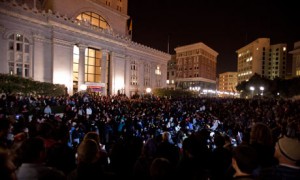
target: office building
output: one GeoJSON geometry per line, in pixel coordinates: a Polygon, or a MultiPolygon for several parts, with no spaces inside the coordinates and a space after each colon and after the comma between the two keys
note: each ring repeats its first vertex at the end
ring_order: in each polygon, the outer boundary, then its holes
{"type": "Polygon", "coordinates": [[[197,89],[211,89],[216,90],[216,69],[217,59],[218,53],[200,41],[199,43],[182,46],[175,48],[176,56],[176,64],[177,68],[176,77],[176,88],[187,89],[195,88],[197,89]]]}
{"type": "Polygon", "coordinates": [[[219,73],[218,86],[218,90],[222,92],[233,92],[233,93],[237,92],[236,88],[238,80],[237,82],[237,72],[225,72],[220,74],[219,73]]]}
{"type": "Polygon", "coordinates": [[[175,89],[176,73],[177,68],[176,65],[176,55],[171,55],[171,60],[168,61],[167,72],[167,88],[170,89],[175,89]]]}
{"type": "Polygon", "coordinates": [[[288,53],[292,54],[292,77],[299,77],[300,75],[300,41],[294,43],[294,49],[288,53]]]}
{"type": "Polygon", "coordinates": [[[236,51],[238,55],[238,70],[237,68],[238,76],[238,83],[241,83],[243,81],[248,81],[255,73],[267,78],[272,79],[279,77],[284,79],[286,75],[286,65],[287,55],[286,50],[287,44],[280,44],[270,45],[270,38],[259,38],[254,41],[250,43],[236,51]]]}

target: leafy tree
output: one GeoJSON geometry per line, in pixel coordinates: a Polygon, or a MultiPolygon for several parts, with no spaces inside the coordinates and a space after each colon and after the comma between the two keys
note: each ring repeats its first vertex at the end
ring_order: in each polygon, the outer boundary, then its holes
{"type": "Polygon", "coordinates": [[[248,80],[250,81],[244,81],[240,83],[236,86],[236,89],[240,92],[242,97],[249,96],[251,92],[250,90],[250,86],[256,87],[255,88],[254,94],[258,94],[260,91],[259,87],[262,86],[264,87],[264,97],[278,97],[278,92],[280,95],[280,97],[290,98],[295,96],[300,95],[300,77],[298,77],[291,79],[287,79],[287,80],[277,77],[273,80],[268,79],[257,74],[255,74],[248,80]]]}
{"type": "Polygon", "coordinates": [[[66,91],[65,92],[66,87],[63,85],[44,82],[33,81],[32,79],[28,79],[13,75],[1,74],[0,75],[0,91],[1,91],[5,93],[18,93],[27,95],[32,94],[41,95],[58,96],[65,95],[66,91]]]}

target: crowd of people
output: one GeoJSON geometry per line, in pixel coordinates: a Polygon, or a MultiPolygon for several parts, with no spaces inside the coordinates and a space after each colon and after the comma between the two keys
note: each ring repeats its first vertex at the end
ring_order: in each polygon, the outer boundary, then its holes
{"type": "Polygon", "coordinates": [[[209,179],[213,180],[234,179],[300,179],[300,101],[296,101],[280,99],[244,99],[199,97],[195,98],[161,98],[153,96],[130,98],[123,95],[111,96],[92,96],[88,94],[81,94],[63,97],[7,95],[3,94],[0,100],[0,177],[7,179],[118,179],[146,179],[150,180],[163,179],[209,179]],[[54,112],[61,108],[61,112],[54,112]]]}

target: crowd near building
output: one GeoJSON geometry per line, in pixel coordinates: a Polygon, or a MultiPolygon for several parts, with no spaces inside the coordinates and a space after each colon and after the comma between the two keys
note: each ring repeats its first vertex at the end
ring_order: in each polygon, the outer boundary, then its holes
{"type": "MultiPolygon", "coordinates": [[[[182,46],[175,48],[176,54],[171,55],[132,41],[132,23],[127,13],[128,0],[14,0],[8,1],[2,0],[0,4],[0,73],[15,75],[40,81],[66,85],[68,93],[64,96],[34,95],[3,93],[0,98],[0,178],[5,180],[28,179],[75,179],[137,179],[153,180],[172,179],[231,180],[236,179],[259,180],[271,179],[300,180],[300,102],[296,100],[257,98],[248,99],[236,98],[220,98],[204,96],[179,98],[169,97],[157,97],[153,95],[137,96],[156,88],[188,89],[198,91],[215,93],[217,88],[216,68],[218,52],[201,42],[182,46]],[[87,89],[92,93],[85,92],[75,93],[87,89]]],[[[255,73],[270,79],[278,77],[287,78],[287,44],[278,44],[270,45],[270,38],[259,38],[251,43],[237,50],[238,67],[237,72],[227,72],[220,74],[219,86],[222,90],[234,92],[235,85],[239,82],[247,80],[255,73]]],[[[300,43],[296,41],[293,52],[293,75],[299,76],[299,51],[300,43]]]]}

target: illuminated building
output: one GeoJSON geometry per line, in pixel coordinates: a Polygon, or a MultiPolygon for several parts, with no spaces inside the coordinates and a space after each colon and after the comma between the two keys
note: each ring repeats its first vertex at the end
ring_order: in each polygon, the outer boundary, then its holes
{"type": "Polygon", "coordinates": [[[15,74],[19,76],[39,81],[63,84],[67,87],[69,95],[86,88],[85,87],[100,91],[102,95],[112,95],[120,93],[130,96],[136,93],[145,93],[147,88],[161,88],[166,87],[166,81],[167,63],[172,57],[168,54],[132,41],[132,22],[128,26],[130,17],[127,14],[128,0],[37,0],[29,1],[13,0],[13,1],[0,1],[0,50],[1,54],[0,67],[0,73],[11,74],[15,74]],[[28,4],[19,4],[24,2],[28,4]]]}
{"type": "Polygon", "coordinates": [[[248,81],[255,73],[260,75],[269,79],[273,79],[276,77],[285,78],[287,69],[286,65],[287,57],[287,53],[286,44],[280,44],[270,45],[270,38],[259,38],[254,41],[250,43],[236,51],[238,55],[238,83],[241,83],[243,81],[248,81]]]}
{"type": "Polygon", "coordinates": [[[219,74],[219,82],[218,89],[219,91],[228,92],[234,92],[232,93],[236,92],[237,80],[237,72],[227,72],[219,74]]]}
{"type": "Polygon", "coordinates": [[[176,55],[172,55],[171,58],[172,59],[168,61],[167,72],[167,88],[171,89],[175,89],[176,73],[177,68],[176,65],[176,55]]]}
{"type": "Polygon", "coordinates": [[[176,77],[176,88],[180,88],[185,89],[197,87],[197,89],[211,89],[216,90],[216,66],[218,53],[203,43],[198,43],[182,46],[175,48],[176,54],[176,64],[177,68],[176,77]]]}
{"type": "Polygon", "coordinates": [[[300,75],[300,41],[294,43],[294,49],[288,53],[292,54],[293,58],[292,59],[292,76],[295,77],[299,77],[300,75]]]}

